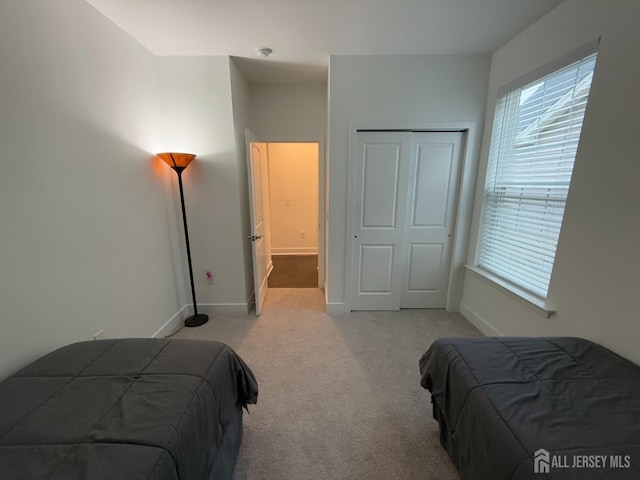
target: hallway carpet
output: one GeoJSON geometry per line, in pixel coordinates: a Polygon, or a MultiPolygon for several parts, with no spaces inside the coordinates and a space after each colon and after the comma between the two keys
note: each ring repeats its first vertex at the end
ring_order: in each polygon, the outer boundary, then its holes
{"type": "Polygon", "coordinates": [[[268,282],[269,288],[318,288],[318,255],[272,255],[273,269],[269,277],[268,282]]]}
{"type": "Polygon", "coordinates": [[[217,340],[227,343],[238,352],[253,370],[259,382],[258,402],[244,418],[244,436],[233,480],[409,480],[413,479],[454,480],[458,478],[455,468],[439,444],[437,422],[431,418],[430,394],[419,386],[418,360],[436,338],[447,336],[477,336],[482,335],[459,314],[449,314],[442,310],[403,310],[399,312],[357,312],[341,315],[325,314],[324,293],[318,289],[269,289],[262,315],[214,315],[206,325],[196,328],[182,328],[174,337],[217,340]]]}

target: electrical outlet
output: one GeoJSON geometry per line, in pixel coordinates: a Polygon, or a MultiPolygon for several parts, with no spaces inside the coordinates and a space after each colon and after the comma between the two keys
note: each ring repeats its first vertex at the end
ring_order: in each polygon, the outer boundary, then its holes
{"type": "Polygon", "coordinates": [[[306,233],[305,231],[301,231],[300,234],[300,238],[302,239],[306,239],[306,233]]]}
{"type": "Polygon", "coordinates": [[[100,330],[100,331],[93,335],[93,339],[96,340],[101,340],[105,338],[105,335],[104,330],[100,330]]]}
{"type": "Polygon", "coordinates": [[[286,199],[285,202],[285,206],[287,206],[287,207],[291,205],[289,204],[291,204],[289,199],[286,199]]]}
{"type": "Polygon", "coordinates": [[[206,271],[205,274],[207,280],[207,284],[209,285],[213,285],[214,283],[214,277],[212,272],[208,271],[206,271]]]}

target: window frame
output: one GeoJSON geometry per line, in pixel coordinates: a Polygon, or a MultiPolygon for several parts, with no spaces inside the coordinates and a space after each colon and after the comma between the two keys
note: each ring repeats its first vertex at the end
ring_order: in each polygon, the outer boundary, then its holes
{"type": "MultiPolygon", "coordinates": [[[[505,98],[511,93],[518,91],[518,95],[527,88],[546,77],[551,76],[576,63],[581,62],[593,56],[596,58],[600,37],[522,76],[498,89],[494,110],[494,120],[490,137],[490,146],[482,193],[481,213],[479,220],[474,262],[473,266],[467,265],[467,270],[473,273],[480,278],[489,282],[499,289],[511,295],[544,316],[549,317],[555,310],[547,304],[548,290],[550,286],[553,268],[556,258],[556,251],[554,250],[550,264],[545,262],[546,267],[551,269],[548,282],[543,295],[538,291],[527,288],[527,285],[513,280],[517,275],[510,274],[505,275],[490,268],[483,267],[482,256],[487,254],[483,251],[485,240],[488,202],[487,191],[488,183],[494,174],[491,169],[503,166],[492,162],[498,162],[498,156],[493,154],[496,142],[500,142],[503,135],[512,135],[510,149],[515,145],[517,136],[525,131],[517,132],[513,124],[510,129],[505,129],[503,124],[498,128],[496,120],[499,116],[508,114],[507,110],[509,106],[505,98]],[[500,107],[504,109],[499,112],[500,107]]],[[[574,91],[578,90],[584,79],[577,78],[571,87],[574,91]]],[[[536,119],[543,120],[550,112],[542,109],[536,119]]],[[[561,225],[564,218],[564,208],[567,196],[562,199],[562,206],[561,225]]],[[[578,136],[582,131],[582,126],[587,105],[582,114],[578,136]]],[[[499,197],[498,192],[494,190],[494,197],[499,197]]],[[[579,146],[579,136],[575,147],[579,146]]],[[[556,238],[555,248],[559,242],[556,238]]],[[[511,155],[508,161],[513,162],[511,155]]],[[[574,166],[570,168],[572,175],[574,166]]],[[[570,126],[567,121],[567,130],[570,126]]]]}

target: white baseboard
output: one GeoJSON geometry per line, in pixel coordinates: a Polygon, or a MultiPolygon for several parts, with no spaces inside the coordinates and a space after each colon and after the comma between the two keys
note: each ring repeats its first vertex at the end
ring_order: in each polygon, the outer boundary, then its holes
{"type": "Polygon", "coordinates": [[[326,303],[326,313],[329,314],[341,314],[348,313],[346,303],[342,302],[337,302],[339,303],[326,303]]]}
{"type": "Polygon", "coordinates": [[[153,338],[163,338],[173,334],[181,327],[186,317],[190,311],[191,305],[185,305],[169,320],[159,329],[150,337],[153,338]]]}
{"type": "Polygon", "coordinates": [[[276,247],[278,248],[271,247],[271,256],[284,255],[317,255],[318,251],[317,247],[276,247]]]}
{"type": "MultiPolygon", "coordinates": [[[[248,314],[251,306],[251,302],[246,303],[220,304],[198,304],[199,313],[203,313],[212,316],[216,314],[248,314]]],[[[176,314],[151,336],[151,338],[163,338],[171,335],[177,331],[183,324],[185,318],[193,313],[193,304],[186,304],[176,314]]]]}
{"type": "Polygon", "coordinates": [[[505,336],[496,329],[485,319],[461,301],[459,311],[466,319],[486,336],[505,336]]]}
{"type": "Polygon", "coordinates": [[[267,267],[266,274],[268,278],[273,270],[273,263],[274,262],[270,261],[267,267]]]}

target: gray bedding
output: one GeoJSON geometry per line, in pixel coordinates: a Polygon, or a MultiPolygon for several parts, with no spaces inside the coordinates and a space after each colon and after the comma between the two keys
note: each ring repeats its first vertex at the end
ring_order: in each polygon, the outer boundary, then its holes
{"type": "Polygon", "coordinates": [[[78,343],[56,350],[0,383],[0,478],[5,480],[21,479],[170,480],[231,479],[242,435],[242,407],[257,400],[257,383],[250,369],[232,349],[222,343],[184,340],[146,339],[121,339],[78,343]]]}
{"type": "MultiPolygon", "coordinates": [[[[475,480],[574,479],[640,479],[640,367],[595,343],[579,338],[502,338],[475,338],[441,339],[435,342],[420,360],[421,385],[431,392],[434,418],[440,423],[440,443],[447,450],[463,479],[475,480]],[[540,448],[549,451],[549,472],[534,473],[534,455],[540,448]]],[[[544,470],[544,461],[537,468],[544,470]]]]}

